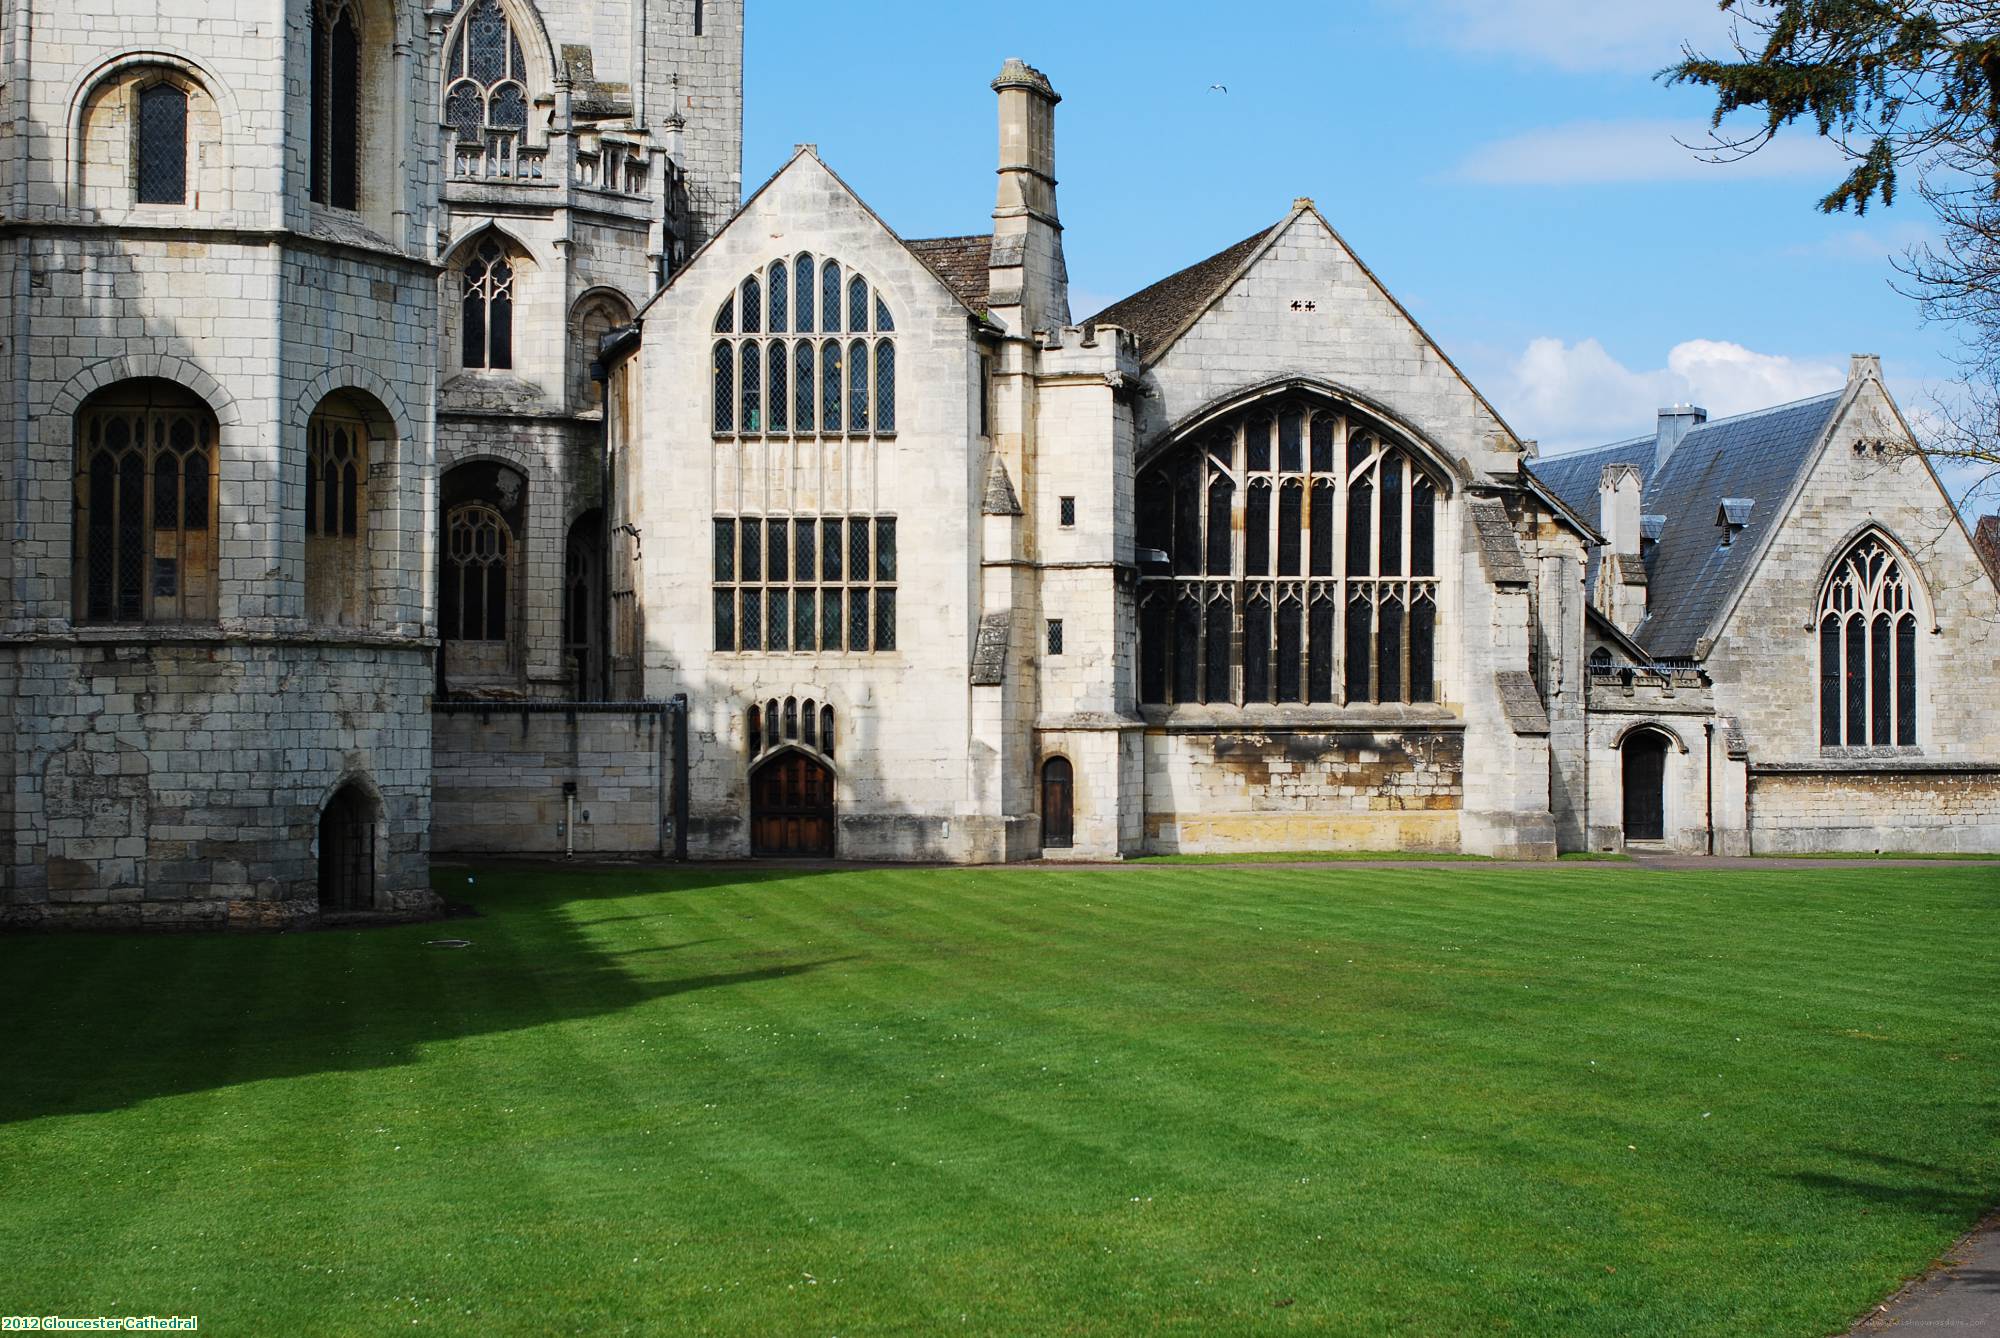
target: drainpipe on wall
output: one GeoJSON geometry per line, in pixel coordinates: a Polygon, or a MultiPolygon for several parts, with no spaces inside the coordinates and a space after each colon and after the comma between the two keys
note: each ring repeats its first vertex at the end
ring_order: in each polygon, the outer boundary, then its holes
{"type": "Polygon", "coordinates": [[[674,860],[684,862],[688,859],[688,839],[687,830],[689,817],[688,698],[684,692],[671,697],[673,764],[672,801],[674,830],[674,860]]]}
{"type": "Polygon", "coordinates": [[[1704,769],[1706,826],[1706,853],[1711,857],[1715,855],[1715,839],[1713,801],[1713,745],[1714,727],[1713,722],[1705,722],[1705,765],[1704,769]]]}

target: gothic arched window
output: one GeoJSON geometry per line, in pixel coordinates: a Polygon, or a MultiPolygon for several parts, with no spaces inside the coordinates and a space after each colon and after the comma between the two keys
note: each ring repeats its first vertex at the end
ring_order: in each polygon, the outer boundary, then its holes
{"type": "Polygon", "coordinates": [[[361,53],[359,20],[352,0],[316,0],[312,11],[310,117],[310,198],[315,202],[350,211],[358,207],[361,53]]]}
{"type": "Polygon", "coordinates": [[[896,357],[893,343],[894,323],[887,303],[864,276],[845,271],[833,260],[818,261],[819,281],[814,283],[815,258],[804,253],[789,259],[781,258],[745,278],[717,311],[712,328],[719,337],[712,350],[712,424],[715,435],[785,435],[816,432],[829,435],[882,436],[896,432],[896,357]],[[814,341],[813,334],[863,337],[814,341]]]}
{"type": "Polygon", "coordinates": [[[1177,446],[1141,473],[1138,490],[1139,545],[1162,555],[1161,570],[1144,577],[1139,592],[1141,701],[1212,704],[1434,702],[1439,595],[1437,540],[1443,483],[1416,454],[1364,420],[1322,402],[1296,401],[1253,407],[1177,446]]]}
{"type": "Polygon", "coordinates": [[[490,236],[483,240],[465,264],[462,282],[462,365],[467,368],[510,369],[512,365],[512,315],[514,270],[498,240],[490,236]]]}
{"type": "Polygon", "coordinates": [[[367,479],[370,461],[368,425],[358,410],[343,396],[329,396],[309,419],[305,498],[307,617],[317,623],[351,625],[361,621],[367,542],[367,479]]]}
{"type": "Polygon", "coordinates": [[[217,557],[213,516],[218,425],[207,405],[185,388],[162,380],[135,380],[108,387],[90,399],[78,414],[74,528],[74,609],[78,621],[182,622],[216,617],[217,557]]]}
{"type": "Polygon", "coordinates": [[[444,119],[456,137],[453,171],[473,175],[516,176],[517,152],[528,121],[527,67],[519,37],[496,0],[475,0],[449,43],[444,68],[444,119]]]}
{"type": "Polygon", "coordinates": [[[1879,535],[1868,535],[1856,543],[1835,566],[1821,592],[1816,615],[1820,655],[1820,741],[1823,746],[1915,746],[1917,729],[1917,621],[1909,582],[1898,559],[1879,535]]]}
{"type": "Polygon", "coordinates": [[[513,536],[502,515],[491,507],[468,503],[447,514],[441,607],[442,636],[449,641],[504,641],[507,636],[513,536]]]}

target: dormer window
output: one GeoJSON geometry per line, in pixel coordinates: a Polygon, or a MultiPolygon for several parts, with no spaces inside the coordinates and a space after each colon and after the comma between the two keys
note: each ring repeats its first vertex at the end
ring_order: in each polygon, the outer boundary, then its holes
{"type": "Polygon", "coordinates": [[[1717,509],[1716,524],[1720,532],[1720,546],[1729,548],[1748,525],[1754,503],[1753,499],[1737,498],[1724,498],[1717,509]]]}

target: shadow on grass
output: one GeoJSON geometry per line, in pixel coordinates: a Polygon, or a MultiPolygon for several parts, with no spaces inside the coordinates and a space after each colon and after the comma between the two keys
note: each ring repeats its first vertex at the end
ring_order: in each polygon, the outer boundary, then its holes
{"type": "Polygon", "coordinates": [[[767,881],[759,877],[682,879],[653,892],[654,877],[576,872],[554,879],[509,874],[477,888],[441,886],[450,895],[476,891],[480,918],[457,922],[270,936],[26,936],[0,940],[0,973],[9,983],[6,1024],[0,1035],[0,1123],[116,1110],[154,1099],[261,1081],[413,1064],[426,1045],[631,1010],[695,991],[740,988],[806,974],[851,958],[836,956],[773,962],[738,956],[743,969],[676,974],[677,954],[714,940],[644,943],[643,930],[598,934],[601,925],[654,917],[578,914],[579,902],[646,895],[670,899],[676,888],[767,881]],[[431,948],[427,939],[470,938],[470,949],[431,948]]]}

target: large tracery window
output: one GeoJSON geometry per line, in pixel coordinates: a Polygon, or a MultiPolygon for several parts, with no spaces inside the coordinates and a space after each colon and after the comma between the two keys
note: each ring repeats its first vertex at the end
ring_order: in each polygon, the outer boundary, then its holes
{"type": "Polygon", "coordinates": [[[898,558],[894,516],[803,517],[720,517],[713,521],[714,645],[720,652],[888,652],[896,649],[898,558]]]}
{"type": "Polygon", "coordinates": [[[91,399],[79,413],[75,502],[75,614],[80,621],[171,622],[213,619],[217,613],[217,560],[214,515],[217,427],[213,414],[196,395],[168,381],[140,380],[113,385],[91,399]]]}
{"type": "Polygon", "coordinates": [[[1361,419],[1323,403],[1296,401],[1253,408],[1182,443],[1140,475],[1138,544],[1165,556],[1142,580],[1139,593],[1141,700],[1147,703],[1210,704],[1427,702],[1437,700],[1438,552],[1442,483],[1413,453],[1361,419]]]}
{"type": "Polygon", "coordinates": [[[472,152],[483,160],[482,173],[491,176],[516,176],[518,148],[528,122],[527,71],[522,45],[497,0],[476,0],[451,40],[445,61],[444,120],[453,130],[461,153],[472,152]]]}
{"type": "Polygon", "coordinates": [[[461,363],[464,368],[504,370],[512,368],[512,318],[514,269],[499,241],[490,235],[482,240],[465,263],[462,279],[461,334],[461,363]]]}
{"type": "Polygon", "coordinates": [[[471,461],[447,470],[440,482],[441,511],[438,607],[440,636],[445,646],[447,680],[454,685],[508,678],[516,668],[520,644],[519,594],[527,523],[526,477],[510,466],[493,461],[471,461]]]}
{"type": "Polygon", "coordinates": [[[777,260],[745,278],[718,310],[712,328],[717,337],[712,349],[712,429],[716,436],[810,434],[886,437],[896,431],[897,406],[894,322],[886,302],[863,276],[842,270],[839,262],[804,254],[777,260]]]}
{"type": "Polygon", "coordinates": [[[1882,538],[1872,535],[1859,540],[1836,565],[1820,595],[1816,617],[1820,647],[1820,740],[1823,747],[1915,746],[1917,715],[1916,619],[1910,586],[1900,563],[1882,538]]]}
{"type": "Polygon", "coordinates": [[[353,0],[317,0],[312,9],[310,117],[310,198],[315,202],[350,211],[358,208],[361,52],[359,21],[353,0]]]}

